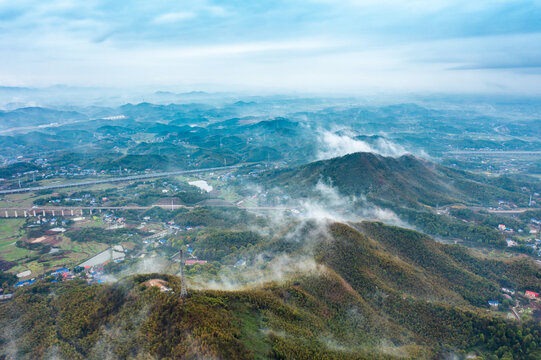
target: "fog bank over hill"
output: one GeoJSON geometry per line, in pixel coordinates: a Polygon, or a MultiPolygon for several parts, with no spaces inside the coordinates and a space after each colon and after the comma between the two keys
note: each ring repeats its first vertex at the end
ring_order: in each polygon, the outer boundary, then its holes
{"type": "Polygon", "coordinates": [[[345,155],[357,152],[370,152],[386,156],[400,156],[408,153],[403,147],[388,140],[383,137],[377,137],[371,144],[365,141],[355,138],[356,134],[350,129],[341,129],[337,132],[323,130],[319,132],[318,137],[319,144],[318,145],[319,150],[317,156],[318,160],[328,159],[345,155]]]}

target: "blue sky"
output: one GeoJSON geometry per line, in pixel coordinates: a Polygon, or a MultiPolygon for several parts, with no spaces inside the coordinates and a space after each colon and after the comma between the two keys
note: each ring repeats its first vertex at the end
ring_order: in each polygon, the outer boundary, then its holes
{"type": "Polygon", "coordinates": [[[335,93],[419,92],[541,94],[541,0],[519,1],[484,0],[360,0],[218,1],[202,0],[184,1],[0,0],[0,86],[47,86],[57,84],[85,86],[169,88],[179,90],[248,90],[335,93]]]}

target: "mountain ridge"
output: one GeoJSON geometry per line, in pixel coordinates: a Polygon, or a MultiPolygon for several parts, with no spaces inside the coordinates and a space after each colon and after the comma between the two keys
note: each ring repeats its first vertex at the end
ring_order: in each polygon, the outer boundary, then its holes
{"type": "Polygon", "coordinates": [[[320,181],[328,183],[344,195],[355,196],[365,196],[410,206],[433,206],[451,204],[460,202],[468,204],[495,203],[503,196],[523,202],[527,200],[527,195],[500,188],[491,184],[488,178],[436,164],[410,154],[403,155],[399,157],[387,157],[369,152],[358,152],[326,160],[321,160],[289,169],[267,171],[260,179],[269,187],[287,186],[289,191],[303,193],[302,189],[313,187],[320,181]]]}

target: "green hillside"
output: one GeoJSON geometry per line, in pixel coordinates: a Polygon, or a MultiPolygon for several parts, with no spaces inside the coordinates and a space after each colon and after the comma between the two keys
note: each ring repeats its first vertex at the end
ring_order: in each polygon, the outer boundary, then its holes
{"type": "MultiPolygon", "coordinates": [[[[518,290],[541,290],[541,272],[529,260],[499,261],[478,259],[459,246],[442,245],[417,232],[370,222],[351,225],[335,223],[319,232],[305,232],[310,238],[304,246],[290,253],[292,257],[313,251],[318,266],[308,273],[299,273],[281,281],[235,291],[190,290],[187,299],[179,299],[180,280],[175,276],[154,274],[132,276],[115,283],[89,286],[82,282],[41,283],[19,290],[11,302],[0,304],[0,325],[5,330],[0,336],[0,358],[29,358],[58,357],[68,359],[100,358],[143,359],[177,358],[182,359],[393,359],[398,358],[437,359],[452,356],[462,359],[473,353],[484,359],[537,359],[540,355],[540,323],[505,321],[503,313],[487,311],[486,300],[501,298],[500,286],[512,286],[518,290]],[[172,291],[160,292],[150,281],[163,281],[172,291]]],[[[266,245],[268,250],[279,248],[284,239],[277,238],[266,245]]]]}
{"type": "Polygon", "coordinates": [[[364,195],[369,198],[408,206],[427,205],[432,206],[450,204],[458,202],[469,204],[495,204],[502,199],[522,204],[527,203],[527,195],[521,192],[515,187],[493,185],[491,179],[484,177],[438,165],[411,155],[405,155],[398,158],[386,157],[371,153],[354,153],[341,157],[319,161],[289,169],[270,171],[264,174],[261,179],[270,187],[286,187],[288,191],[302,195],[320,181],[332,184],[344,195],[364,195]]]}

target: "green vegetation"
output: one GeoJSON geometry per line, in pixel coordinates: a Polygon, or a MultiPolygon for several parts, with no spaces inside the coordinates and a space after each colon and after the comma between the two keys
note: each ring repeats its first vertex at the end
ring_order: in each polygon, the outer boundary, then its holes
{"type": "Polygon", "coordinates": [[[95,206],[98,204],[112,206],[121,206],[132,205],[149,206],[165,200],[174,200],[176,205],[181,204],[192,205],[202,201],[208,199],[208,194],[200,191],[197,187],[191,186],[185,183],[169,183],[167,178],[158,180],[145,182],[136,182],[120,187],[107,188],[102,190],[79,190],[68,193],[62,192],[53,196],[37,198],[32,203],[39,206],[95,206]],[[167,194],[168,198],[164,198],[163,190],[167,189],[167,194]]]}
{"type": "Polygon", "coordinates": [[[399,216],[428,234],[440,237],[459,239],[475,243],[493,245],[500,247],[506,246],[505,238],[503,234],[496,229],[497,225],[493,227],[491,221],[484,221],[480,224],[463,222],[463,221],[454,219],[444,215],[439,215],[431,212],[402,208],[396,208],[395,210],[399,216]]]}
{"type": "Polygon", "coordinates": [[[263,174],[261,178],[270,187],[277,186],[282,187],[287,186],[292,194],[309,195],[310,190],[320,181],[330,183],[345,195],[364,195],[370,200],[391,202],[396,206],[418,207],[422,205],[436,206],[461,202],[467,204],[496,204],[501,198],[523,205],[527,204],[528,196],[515,187],[499,187],[489,178],[440,166],[410,155],[405,155],[398,158],[385,157],[371,153],[356,153],[345,156],[316,162],[290,169],[270,171],[263,174]]]}
{"type": "Polygon", "coordinates": [[[188,236],[185,241],[190,243],[191,246],[196,249],[194,255],[206,260],[222,260],[225,256],[232,255],[234,256],[243,251],[249,250],[247,248],[253,247],[261,241],[261,237],[256,233],[249,231],[224,231],[212,230],[210,231],[202,232],[193,236],[188,236]]]}
{"type": "Polygon", "coordinates": [[[117,244],[123,241],[127,241],[131,239],[135,236],[146,236],[150,235],[141,232],[137,230],[123,228],[123,229],[108,230],[98,227],[90,227],[82,229],[70,231],[65,234],[73,241],[81,243],[90,242],[95,242],[107,244],[117,244]]]}
{"type": "Polygon", "coordinates": [[[4,178],[6,179],[12,177],[13,175],[20,174],[31,171],[40,170],[40,167],[31,163],[25,162],[18,162],[13,164],[12,164],[5,167],[0,167],[0,178],[4,178]]]}
{"type": "MultiPolygon", "coordinates": [[[[0,207],[63,206],[158,206],[145,210],[109,210],[112,219],[127,228],[105,231],[105,220],[97,214],[80,222],[65,222],[0,219],[0,284],[11,292],[16,272],[30,270],[38,283],[15,290],[14,298],[0,303],[0,358],[235,359],[420,359],[465,358],[530,360],[541,358],[541,328],[532,309],[524,310],[520,322],[503,319],[515,300],[527,302],[521,295],[506,300],[500,287],[541,292],[541,272],[528,255],[534,250],[519,246],[507,250],[503,234],[494,229],[499,223],[526,231],[541,214],[538,209],[507,217],[468,209],[500,206],[507,209],[527,206],[530,195],[539,203],[540,182],[523,174],[538,169],[539,155],[531,154],[516,161],[514,154],[476,154],[475,150],[539,150],[539,121],[507,113],[500,118],[487,117],[473,110],[433,110],[413,104],[361,107],[344,100],[287,99],[255,97],[249,102],[222,103],[218,107],[196,103],[157,105],[146,103],[109,108],[93,106],[68,112],[36,108],[0,111],[8,127],[26,121],[30,126],[59,121],[59,126],[0,136],[3,160],[12,165],[0,168],[4,188],[68,183],[78,179],[101,179],[159,171],[243,164],[243,168],[216,171],[208,180],[215,190],[209,194],[187,184],[188,177],[163,178],[2,196],[0,207]],[[277,206],[303,199],[327,200],[316,184],[327,183],[352,202],[339,211],[347,216],[363,214],[363,206],[372,204],[394,211],[401,219],[428,234],[477,247],[475,253],[460,245],[442,245],[422,233],[372,222],[345,224],[298,220],[304,214],[284,216],[280,225],[214,197],[248,206],[277,206]],[[52,268],[76,265],[116,243],[128,248],[125,261],[105,264],[105,273],[122,279],[115,283],[90,285],[77,279],[54,283],[40,275],[52,268]],[[429,152],[434,163],[409,155],[393,158],[366,152],[305,164],[320,152],[335,152],[321,135],[335,124],[345,127],[335,134],[366,143],[376,149],[396,143],[407,148],[429,152]],[[190,287],[187,299],[179,299],[180,280],[174,275],[152,274],[121,277],[159,259],[166,271],[178,272],[175,255],[188,244],[198,258],[209,262],[185,268],[190,287]],[[165,229],[171,229],[166,241],[141,240],[165,229]],[[478,249],[499,253],[504,260],[476,256],[478,249]],[[58,225],[68,229],[64,234],[47,232],[58,225]],[[245,184],[254,181],[264,188],[255,192],[245,184]],[[488,308],[488,300],[502,303],[498,311],[488,308]],[[381,135],[351,135],[348,127],[360,134],[388,133],[391,138],[381,135]],[[223,286],[236,291],[201,290],[223,286]],[[179,206],[175,211],[158,207],[172,204],[179,206]],[[113,122],[102,117],[124,114],[113,122]],[[30,162],[11,163],[21,155],[30,162]],[[450,216],[437,214],[436,209],[449,210],[450,216]],[[38,171],[35,181],[27,171],[38,171]],[[289,114],[275,119],[268,114],[289,114]]],[[[517,242],[524,244],[527,236],[516,234],[517,242]]]]}
{"type": "Polygon", "coordinates": [[[17,282],[17,277],[13,274],[5,272],[1,270],[0,271],[0,288],[6,288],[13,285],[17,282]]]}
{"type": "Polygon", "coordinates": [[[185,226],[205,226],[217,228],[232,228],[239,225],[243,225],[251,223],[257,223],[256,216],[247,212],[247,211],[235,208],[215,207],[202,207],[191,210],[180,210],[174,218],[177,224],[185,226]]]}
{"type": "Polygon", "coordinates": [[[17,241],[21,228],[25,221],[22,219],[0,219],[0,270],[8,270],[14,267],[17,263],[16,261],[24,257],[29,254],[29,251],[16,246],[17,241]]]}
{"type": "MultiPolygon", "coordinates": [[[[506,286],[518,289],[541,290],[541,272],[528,260],[497,261],[477,259],[461,246],[440,244],[417,232],[372,222],[365,222],[354,225],[362,232],[343,224],[330,224],[327,235],[313,231],[317,229],[308,223],[302,232],[311,235],[319,267],[310,273],[299,273],[283,281],[237,291],[190,291],[186,299],[179,299],[180,281],[176,276],[161,274],[136,275],[113,284],[91,285],[76,281],[55,284],[40,283],[18,290],[13,301],[0,304],[0,326],[12,329],[0,335],[0,357],[16,347],[20,358],[55,356],[72,359],[113,357],[122,359],[146,358],[303,359],[390,359],[406,357],[420,359],[444,358],[453,354],[461,358],[472,352],[487,359],[537,359],[541,354],[541,324],[528,321],[521,323],[503,320],[500,316],[487,311],[486,300],[501,299],[499,287],[506,286]],[[160,278],[172,291],[162,293],[154,285],[160,278]]],[[[250,245],[259,241],[253,232],[208,232],[195,243],[203,249],[205,244],[225,249],[232,244],[250,245]]],[[[281,240],[276,239],[267,246],[277,248],[281,240]]]]}
{"type": "Polygon", "coordinates": [[[2,239],[10,237],[16,234],[21,226],[25,223],[25,219],[0,219],[0,239],[2,239]]]}

